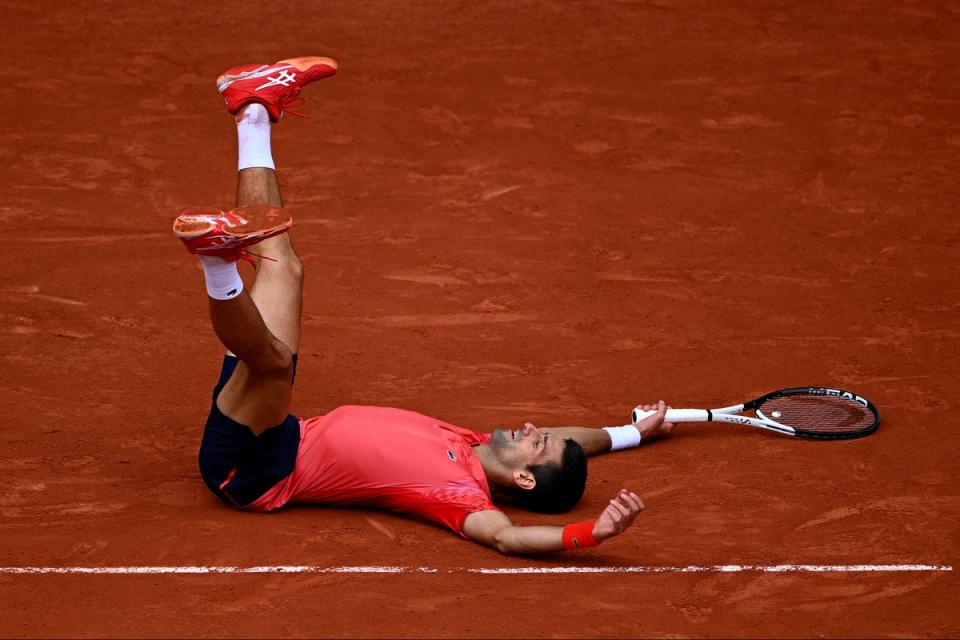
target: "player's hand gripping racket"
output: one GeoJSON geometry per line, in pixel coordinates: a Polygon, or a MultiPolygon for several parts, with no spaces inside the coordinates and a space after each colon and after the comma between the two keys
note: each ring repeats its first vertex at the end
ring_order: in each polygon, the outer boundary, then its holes
{"type": "MultiPolygon", "coordinates": [[[[723,422],[758,427],[797,437],[826,440],[847,439],[865,436],[876,430],[880,423],[879,411],[869,400],[852,392],[836,389],[813,387],[799,387],[779,390],[742,404],[710,410],[692,409],[670,409],[666,411],[664,422],[723,422]],[[737,415],[752,409],[756,417],[737,415]]],[[[632,422],[637,423],[656,412],[633,409],[632,422]]]]}

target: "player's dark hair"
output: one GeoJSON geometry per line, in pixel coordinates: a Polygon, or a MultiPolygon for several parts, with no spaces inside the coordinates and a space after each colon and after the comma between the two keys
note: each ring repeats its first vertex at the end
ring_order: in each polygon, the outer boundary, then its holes
{"type": "Polygon", "coordinates": [[[568,511],[576,505],[583,495],[587,478],[587,458],[581,445],[572,439],[566,439],[560,466],[553,462],[537,465],[529,465],[525,468],[532,473],[536,481],[535,487],[528,490],[515,487],[509,491],[510,496],[515,504],[522,508],[542,513],[559,513],[568,511]]]}

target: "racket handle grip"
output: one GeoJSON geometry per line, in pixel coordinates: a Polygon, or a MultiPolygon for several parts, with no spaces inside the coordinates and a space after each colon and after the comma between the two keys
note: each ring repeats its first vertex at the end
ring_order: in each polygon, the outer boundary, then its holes
{"type": "MultiPolygon", "coordinates": [[[[666,411],[664,420],[667,422],[677,423],[682,422],[706,422],[710,421],[710,415],[708,411],[696,409],[670,409],[666,411]]],[[[654,411],[643,411],[635,408],[632,412],[632,423],[636,424],[646,418],[657,413],[654,411]]]]}

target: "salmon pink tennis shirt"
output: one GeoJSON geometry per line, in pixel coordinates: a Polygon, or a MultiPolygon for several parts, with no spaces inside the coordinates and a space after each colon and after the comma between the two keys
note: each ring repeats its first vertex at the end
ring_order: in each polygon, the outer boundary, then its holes
{"type": "Polygon", "coordinates": [[[461,535],[465,516],[476,511],[495,509],[483,469],[471,447],[489,443],[491,437],[414,412],[399,409],[368,406],[342,406],[323,416],[300,420],[300,447],[293,472],[247,507],[257,511],[271,511],[292,503],[365,506],[413,515],[448,527],[461,535]]]}

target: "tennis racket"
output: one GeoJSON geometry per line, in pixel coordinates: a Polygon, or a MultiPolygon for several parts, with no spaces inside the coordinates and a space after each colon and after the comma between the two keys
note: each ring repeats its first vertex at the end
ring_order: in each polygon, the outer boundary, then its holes
{"type": "MultiPolygon", "coordinates": [[[[880,415],[876,407],[867,399],[850,391],[817,387],[799,387],[778,390],[745,403],[711,410],[691,409],[668,409],[665,416],[665,422],[723,422],[757,427],[796,437],[825,440],[851,439],[867,435],[876,430],[880,423],[880,415]],[[737,415],[752,409],[756,417],[737,415]]],[[[631,422],[636,423],[656,412],[633,409],[631,422]]]]}

